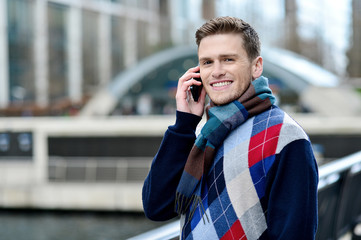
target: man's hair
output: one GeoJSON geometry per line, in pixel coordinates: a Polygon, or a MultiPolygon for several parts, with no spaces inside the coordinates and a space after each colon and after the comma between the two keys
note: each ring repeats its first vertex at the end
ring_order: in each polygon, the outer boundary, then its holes
{"type": "Polygon", "coordinates": [[[257,32],[246,22],[238,18],[232,17],[218,17],[208,21],[204,24],[197,30],[195,34],[197,44],[198,48],[202,39],[208,36],[219,34],[223,34],[232,33],[241,34],[244,43],[244,47],[247,53],[250,60],[252,60],[259,56],[260,56],[260,41],[257,32]]]}

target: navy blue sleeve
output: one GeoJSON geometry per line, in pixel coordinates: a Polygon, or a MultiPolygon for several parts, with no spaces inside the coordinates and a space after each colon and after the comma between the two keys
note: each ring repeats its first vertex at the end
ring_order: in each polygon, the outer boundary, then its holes
{"type": "Polygon", "coordinates": [[[182,112],[177,112],[175,125],[169,126],[165,134],[158,152],[153,160],[150,171],[144,183],[142,192],[143,206],[145,214],[149,219],[156,221],[164,221],[175,217],[178,215],[174,212],[175,194],[176,190],[187,159],[196,137],[195,130],[202,117],[191,114],[182,112]]]}
{"type": "Polygon", "coordinates": [[[314,157],[310,142],[306,140],[297,140],[290,143],[276,156],[275,163],[270,170],[268,180],[268,198],[267,222],[268,228],[267,233],[268,237],[264,239],[289,240],[287,239],[300,240],[310,240],[315,239],[318,221],[317,201],[318,170],[316,161],[314,157]]]}

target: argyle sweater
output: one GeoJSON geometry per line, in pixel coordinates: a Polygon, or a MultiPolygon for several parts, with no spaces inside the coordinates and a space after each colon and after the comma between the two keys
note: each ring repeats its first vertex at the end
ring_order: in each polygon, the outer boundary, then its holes
{"type": "MultiPolygon", "coordinates": [[[[317,191],[318,177],[317,166],[308,137],[299,125],[290,117],[276,106],[272,106],[269,110],[249,119],[240,126],[230,133],[216,153],[213,164],[201,186],[202,201],[205,212],[201,209],[197,209],[190,220],[188,213],[181,216],[181,239],[237,239],[248,240],[265,239],[310,240],[314,239],[317,227],[317,191]]],[[[181,112],[177,112],[176,124],[168,128],[158,152],[154,159],[149,173],[144,183],[143,190],[143,205],[146,216],[153,220],[168,220],[177,216],[174,210],[175,192],[189,153],[195,140],[195,129],[200,120],[197,116],[181,112]]]]}

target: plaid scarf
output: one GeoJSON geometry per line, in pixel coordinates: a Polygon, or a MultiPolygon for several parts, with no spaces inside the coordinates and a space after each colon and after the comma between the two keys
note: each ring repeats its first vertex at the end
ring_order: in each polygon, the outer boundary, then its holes
{"type": "MultiPolygon", "coordinates": [[[[262,76],[251,83],[243,95],[239,99],[222,106],[215,106],[211,103],[206,109],[207,117],[207,121],[196,140],[194,145],[190,152],[182,175],[178,185],[176,193],[175,210],[178,214],[184,214],[189,210],[189,219],[192,219],[195,210],[199,204],[202,212],[205,213],[201,198],[201,191],[202,181],[212,164],[217,149],[223,142],[230,132],[245,122],[249,118],[258,114],[268,109],[275,102],[275,98],[272,94],[272,92],[268,85],[268,79],[262,76]]],[[[209,217],[205,214],[207,218],[209,217]]]]}

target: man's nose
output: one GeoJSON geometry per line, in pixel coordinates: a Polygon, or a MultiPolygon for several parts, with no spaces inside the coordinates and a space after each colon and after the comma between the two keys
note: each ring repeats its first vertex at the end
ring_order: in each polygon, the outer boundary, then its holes
{"type": "Polygon", "coordinates": [[[221,63],[217,62],[215,62],[213,66],[214,66],[212,73],[212,77],[216,79],[223,77],[225,74],[225,70],[222,65],[221,63]]]}

